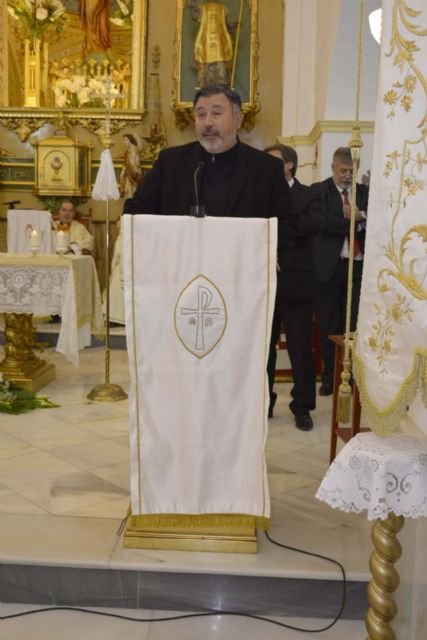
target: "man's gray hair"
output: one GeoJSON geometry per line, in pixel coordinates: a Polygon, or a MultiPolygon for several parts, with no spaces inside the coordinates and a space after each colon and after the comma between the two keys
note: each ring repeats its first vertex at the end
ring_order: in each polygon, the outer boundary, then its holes
{"type": "Polygon", "coordinates": [[[345,164],[352,164],[352,160],[351,151],[349,147],[340,147],[335,150],[335,151],[333,155],[333,161],[332,159],[333,164],[337,163],[338,162],[345,164]]]}

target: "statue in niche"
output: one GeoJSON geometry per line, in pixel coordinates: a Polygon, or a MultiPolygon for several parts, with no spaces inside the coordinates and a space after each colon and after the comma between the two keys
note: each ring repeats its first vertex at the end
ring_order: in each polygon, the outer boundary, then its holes
{"type": "Polygon", "coordinates": [[[197,65],[198,73],[197,81],[200,87],[213,83],[230,84],[230,73],[233,56],[233,49],[232,36],[236,26],[227,17],[228,8],[220,2],[209,2],[201,3],[197,0],[189,0],[189,7],[191,18],[201,24],[194,43],[194,58],[197,65]]]}
{"type": "Polygon", "coordinates": [[[110,29],[110,0],[79,0],[79,14],[82,27],[84,31],[84,44],[83,53],[85,57],[92,52],[104,52],[109,50],[112,46],[110,29]]]}

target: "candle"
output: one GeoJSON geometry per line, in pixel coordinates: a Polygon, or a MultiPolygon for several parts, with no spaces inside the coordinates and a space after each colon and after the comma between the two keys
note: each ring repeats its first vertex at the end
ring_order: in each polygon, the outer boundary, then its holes
{"type": "Polygon", "coordinates": [[[69,243],[69,236],[68,232],[61,230],[60,229],[57,233],[57,248],[60,249],[68,249],[69,243]]]}
{"type": "Polygon", "coordinates": [[[33,229],[31,232],[30,237],[30,248],[36,249],[40,248],[40,235],[37,230],[33,229]]]}

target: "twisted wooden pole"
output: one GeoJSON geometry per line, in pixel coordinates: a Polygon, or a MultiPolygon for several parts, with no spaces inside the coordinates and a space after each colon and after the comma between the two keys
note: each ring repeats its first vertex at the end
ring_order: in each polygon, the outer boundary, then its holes
{"type": "Polygon", "coordinates": [[[402,553],[402,549],[396,535],[402,528],[404,524],[404,516],[396,516],[392,511],[386,520],[376,520],[372,527],[371,536],[374,546],[374,550],[370,558],[370,569],[373,577],[368,587],[368,597],[370,606],[365,619],[366,626],[369,634],[367,640],[396,640],[396,636],[390,624],[397,612],[397,606],[392,594],[398,586],[400,581],[399,575],[393,564],[399,559],[402,553]]]}

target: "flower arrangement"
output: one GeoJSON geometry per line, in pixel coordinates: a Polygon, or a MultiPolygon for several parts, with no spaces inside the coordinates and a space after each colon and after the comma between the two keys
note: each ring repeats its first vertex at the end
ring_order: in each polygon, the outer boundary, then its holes
{"type": "Polygon", "coordinates": [[[67,19],[64,6],[60,0],[17,0],[7,6],[9,14],[23,25],[27,31],[33,44],[36,39],[43,40],[46,30],[53,26],[58,36],[62,33],[67,19]]]}
{"type": "Polygon", "coordinates": [[[38,408],[50,408],[60,406],[50,401],[46,396],[40,396],[17,386],[11,381],[3,378],[0,372],[0,412],[11,414],[18,414],[38,408]]]}
{"type": "MultiPolygon", "coordinates": [[[[106,82],[95,78],[88,79],[84,76],[75,74],[68,77],[59,78],[55,83],[53,87],[56,106],[63,108],[68,106],[73,107],[77,107],[85,105],[93,107],[99,106],[103,106],[102,99],[98,97],[107,93],[106,82]]],[[[114,84],[110,88],[110,93],[116,94],[120,93],[114,84]]]]}
{"type": "Polygon", "coordinates": [[[114,24],[121,27],[132,27],[133,21],[133,0],[117,0],[117,7],[114,17],[110,17],[110,21],[114,24]]]}

